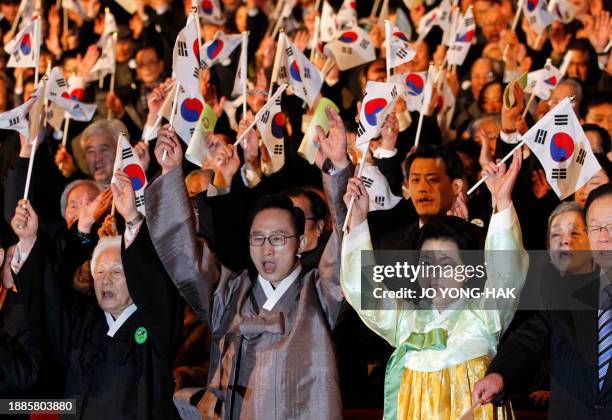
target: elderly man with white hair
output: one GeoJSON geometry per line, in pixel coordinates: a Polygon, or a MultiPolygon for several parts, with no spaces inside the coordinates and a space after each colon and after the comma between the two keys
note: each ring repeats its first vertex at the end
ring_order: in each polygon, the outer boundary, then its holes
{"type": "Polygon", "coordinates": [[[172,399],[174,388],[172,365],[181,337],[182,317],[183,309],[176,290],[156,254],[143,217],[136,210],[134,194],[130,179],[123,172],[117,172],[116,179],[111,186],[117,211],[126,221],[126,231],[123,239],[119,236],[102,238],[94,250],[91,265],[97,303],[74,304],[66,295],[52,271],[48,258],[49,252],[44,235],[38,233],[38,217],[29,201],[21,200],[11,224],[19,239],[17,246],[19,258],[13,258],[12,266],[18,290],[36,290],[36,285],[44,281],[44,312],[46,317],[47,339],[58,361],[65,367],[67,374],[64,397],[76,399],[77,417],[81,419],[105,418],[112,419],[173,419],[178,418],[172,399]]]}

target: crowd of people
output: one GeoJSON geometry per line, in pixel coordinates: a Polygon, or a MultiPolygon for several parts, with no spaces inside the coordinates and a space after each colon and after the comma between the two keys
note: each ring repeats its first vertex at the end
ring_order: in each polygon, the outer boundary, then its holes
{"type": "MultiPolygon", "coordinates": [[[[0,222],[0,396],[11,400],[74,398],[78,419],[332,419],[365,417],[392,419],[488,419],[546,415],[554,419],[612,419],[612,224],[612,2],[601,0],[550,0],[551,9],[562,3],[571,13],[538,32],[521,9],[538,7],[538,1],[483,0],[283,1],[76,0],[31,2],[40,14],[43,34],[38,69],[8,67],[9,55],[0,56],[0,114],[25,103],[37,87],[35,76],[59,65],[74,100],[98,105],[93,121],[42,127],[38,147],[17,131],[0,128],[0,199],[4,212],[0,222]],[[373,264],[371,251],[456,252],[483,250],[487,273],[483,288],[512,287],[518,294],[500,307],[487,306],[484,300],[458,298],[382,299],[375,308],[364,304],[364,267],[373,264]],[[238,47],[225,59],[198,72],[201,95],[217,121],[203,139],[206,155],[200,166],[185,158],[188,142],[162,114],[172,95],[174,45],[194,6],[199,10],[198,54],[219,34],[248,34],[246,107],[234,92],[241,52],[238,47]],[[600,169],[561,201],[546,168],[520,137],[568,97],[600,169]],[[368,82],[389,81],[385,18],[402,32],[415,57],[393,69],[393,75],[427,72],[430,66],[439,69],[428,106],[415,110],[401,94],[365,150],[359,143],[361,103],[368,82]],[[278,29],[321,71],[322,87],[310,104],[289,87],[282,95],[280,119],[282,164],[277,165],[257,122],[278,79],[278,29]],[[340,30],[347,19],[367,32],[376,57],[348,70],[326,58],[321,26],[327,12],[340,30]],[[463,65],[448,65],[445,28],[425,24],[445,1],[462,14],[473,13],[476,30],[463,65]],[[526,92],[517,79],[550,64],[565,71],[551,83],[548,100],[526,92]],[[115,16],[114,73],[94,80],[90,77],[101,54],[107,13],[115,16]],[[121,136],[127,138],[148,180],[141,203],[133,176],[115,160],[121,136]],[[311,162],[304,156],[300,144],[309,131],[315,146],[311,162]],[[549,301],[571,295],[586,306],[580,309],[549,301]],[[525,295],[537,293],[538,306],[516,311],[525,295]],[[207,20],[205,12],[218,8],[221,17],[207,20]],[[315,116],[317,104],[324,99],[331,104],[315,116]],[[538,250],[546,250],[546,261],[534,261],[538,250]],[[484,185],[467,192],[484,176],[484,185]]],[[[3,48],[14,38],[25,0],[0,0],[0,31],[3,48]]],[[[462,288],[458,282],[439,279],[420,288],[462,288]]]]}

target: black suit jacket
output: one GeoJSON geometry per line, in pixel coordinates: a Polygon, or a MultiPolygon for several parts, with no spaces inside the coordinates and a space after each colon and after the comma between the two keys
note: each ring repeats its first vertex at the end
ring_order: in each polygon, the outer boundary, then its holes
{"type": "Polygon", "coordinates": [[[490,365],[488,373],[499,373],[504,379],[505,392],[510,394],[524,384],[536,370],[545,356],[549,354],[551,367],[549,413],[550,419],[612,419],[612,369],[608,370],[602,390],[598,389],[597,343],[598,338],[597,309],[599,289],[598,269],[584,285],[573,296],[593,308],[586,310],[543,310],[538,312],[511,334],[490,365]]]}

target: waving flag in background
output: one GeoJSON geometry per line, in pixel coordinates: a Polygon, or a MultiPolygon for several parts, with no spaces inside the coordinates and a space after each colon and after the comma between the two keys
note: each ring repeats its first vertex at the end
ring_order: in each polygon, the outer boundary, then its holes
{"type": "Polygon", "coordinates": [[[8,62],[7,67],[12,68],[34,68],[38,66],[41,40],[40,31],[40,19],[35,19],[18,32],[16,36],[10,41],[6,45],[4,49],[6,53],[10,55],[8,62]]]}
{"type": "Polygon", "coordinates": [[[328,57],[333,56],[338,66],[341,71],[347,70],[355,67],[375,60],[376,56],[373,43],[367,32],[356,26],[339,32],[334,40],[328,43],[324,48],[324,54],[328,57]]]}
{"type": "Polygon", "coordinates": [[[173,71],[176,78],[190,95],[197,95],[200,91],[200,49],[196,16],[194,13],[190,13],[185,26],[179,33],[176,39],[173,52],[173,71]]]}
{"type": "Polygon", "coordinates": [[[231,54],[242,42],[242,34],[236,34],[228,35],[221,31],[220,31],[215,35],[214,39],[204,44],[201,49],[200,59],[200,64],[202,68],[208,68],[228,58],[231,54]]]}
{"type": "MultiPolygon", "coordinates": [[[[389,63],[390,69],[411,61],[416,55],[416,51],[411,46],[406,35],[397,28],[398,27],[392,26],[388,32],[391,33],[391,41],[385,40],[388,46],[387,52],[390,56],[389,63]]],[[[391,23],[387,20],[385,24],[391,26],[391,23]]]]}
{"type": "Polygon", "coordinates": [[[462,18],[460,18],[457,29],[454,33],[453,41],[447,53],[447,61],[449,65],[462,65],[476,36],[476,26],[471,6],[462,18]]]}

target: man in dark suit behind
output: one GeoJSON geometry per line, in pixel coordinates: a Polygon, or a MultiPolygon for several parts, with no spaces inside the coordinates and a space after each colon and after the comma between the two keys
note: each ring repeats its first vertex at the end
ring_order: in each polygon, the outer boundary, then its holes
{"type": "Polygon", "coordinates": [[[547,353],[551,358],[551,395],[549,405],[549,417],[555,419],[612,419],[612,370],[610,366],[612,359],[612,184],[608,183],[597,188],[590,193],[585,206],[588,237],[594,260],[601,269],[595,271],[600,274],[585,285],[579,293],[582,300],[591,301],[593,310],[541,310],[516,330],[502,347],[489,367],[487,376],[475,385],[473,393],[474,401],[480,400],[486,403],[503,390],[506,394],[511,393],[532,376],[547,353]]]}

